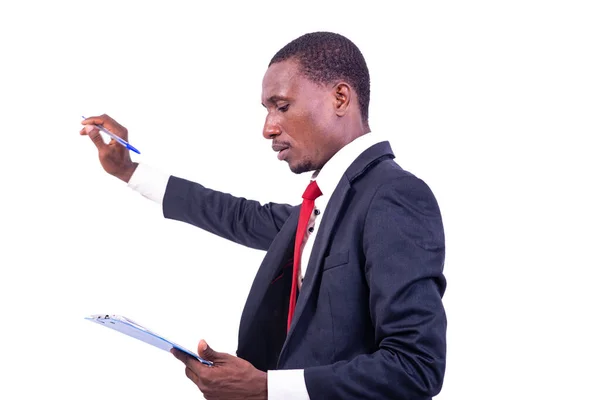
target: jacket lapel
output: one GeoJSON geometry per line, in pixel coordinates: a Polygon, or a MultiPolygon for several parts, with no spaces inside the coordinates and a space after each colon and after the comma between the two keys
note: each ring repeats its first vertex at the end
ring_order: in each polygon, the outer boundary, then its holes
{"type": "MultiPolygon", "coordinates": [[[[351,188],[352,182],[367,171],[375,163],[383,157],[394,157],[389,142],[382,142],[372,146],[361,154],[348,168],[332,194],[323,216],[309,260],[306,272],[297,302],[295,311],[291,326],[281,352],[282,357],[289,342],[310,298],[317,287],[322,272],[323,264],[333,231],[338,219],[342,216],[343,204],[351,188]]],[[[294,213],[296,219],[299,213],[294,213]]]]}
{"type": "Polygon", "coordinates": [[[333,229],[340,214],[344,200],[350,188],[349,182],[343,177],[331,197],[324,213],[322,222],[317,233],[302,285],[297,301],[296,307],[288,335],[289,338],[294,330],[305,308],[311,294],[316,286],[316,282],[320,276],[326,249],[330,239],[333,229]]]}
{"type": "Polygon", "coordinates": [[[244,347],[247,340],[252,341],[252,335],[247,334],[250,332],[256,316],[262,304],[270,284],[281,273],[287,258],[293,254],[293,243],[300,207],[295,207],[281,229],[279,233],[271,245],[263,260],[252,285],[241,317],[239,331],[239,348],[244,347]]]}

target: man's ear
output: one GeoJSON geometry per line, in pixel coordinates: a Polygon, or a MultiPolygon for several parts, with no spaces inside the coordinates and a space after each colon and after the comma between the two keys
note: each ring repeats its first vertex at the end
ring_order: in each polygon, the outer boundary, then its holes
{"type": "Polygon", "coordinates": [[[333,88],[333,92],[335,97],[335,110],[336,114],[340,117],[345,115],[348,111],[352,100],[352,94],[350,86],[346,82],[341,82],[336,84],[333,88]]]}

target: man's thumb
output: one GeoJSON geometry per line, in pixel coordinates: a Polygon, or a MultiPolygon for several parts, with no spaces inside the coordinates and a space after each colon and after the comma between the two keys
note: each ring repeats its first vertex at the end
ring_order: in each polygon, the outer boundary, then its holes
{"type": "Polygon", "coordinates": [[[87,134],[95,145],[99,149],[106,147],[106,144],[105,144],[101,135],[99,131],[96,127],[90,125],[86,125],[84,128],[87,134]]]}
{"type": "Polygon", "coordinates": [[[201,339],[198,345],[198,353],[200,357],[206,360],[214,360],[218,357],[219,353],[215,351],[211,348],[208,345],[205,340],[201,339]]]}

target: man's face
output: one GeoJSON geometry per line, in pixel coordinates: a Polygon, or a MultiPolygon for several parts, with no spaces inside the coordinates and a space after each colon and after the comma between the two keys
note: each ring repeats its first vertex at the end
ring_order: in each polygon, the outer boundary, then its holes
{"type": "Polygon", "coordinates": [[[264,77],[262,88],[262,104],[266,107],[268,112],[263,131],[263,137],[272,140],[272,148],[278,152],[277,158],[287,161],[292,172],[299,173],[320,169],[324,164],[334,153],[335,143],[331,128],[336,116],[334,111],[335,97],[331,88],[312,82],[299,71],[296,60],[287,60],[270,65],[264,77]]]}

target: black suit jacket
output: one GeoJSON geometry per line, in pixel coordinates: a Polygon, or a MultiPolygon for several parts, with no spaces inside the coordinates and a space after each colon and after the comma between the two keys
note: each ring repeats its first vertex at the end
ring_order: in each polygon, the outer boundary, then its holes
{"type": "Polygon", "coordinates": [[[346,171],[332,195],[324,213],[309,261],[290,330],[286,336],[286,322],[291,280],[293,244],[300,207],[270,203],[263,206],[259,203],[208,189],[196,183],[173,177],[169,181],[163,203],[165,217],[187,222],[241,244],[267,252],[253,283],[241,318],[237,354],[260,369],[304,369],[305,382],[311,399],[429,399],[440,391],[445,370],[446,322],[442,299],[446,283],[442,272],[445,253],[443,226],[437,202],[426,184],[397,165],[388,142],[375,145],[363,152],[346,171]]]}

